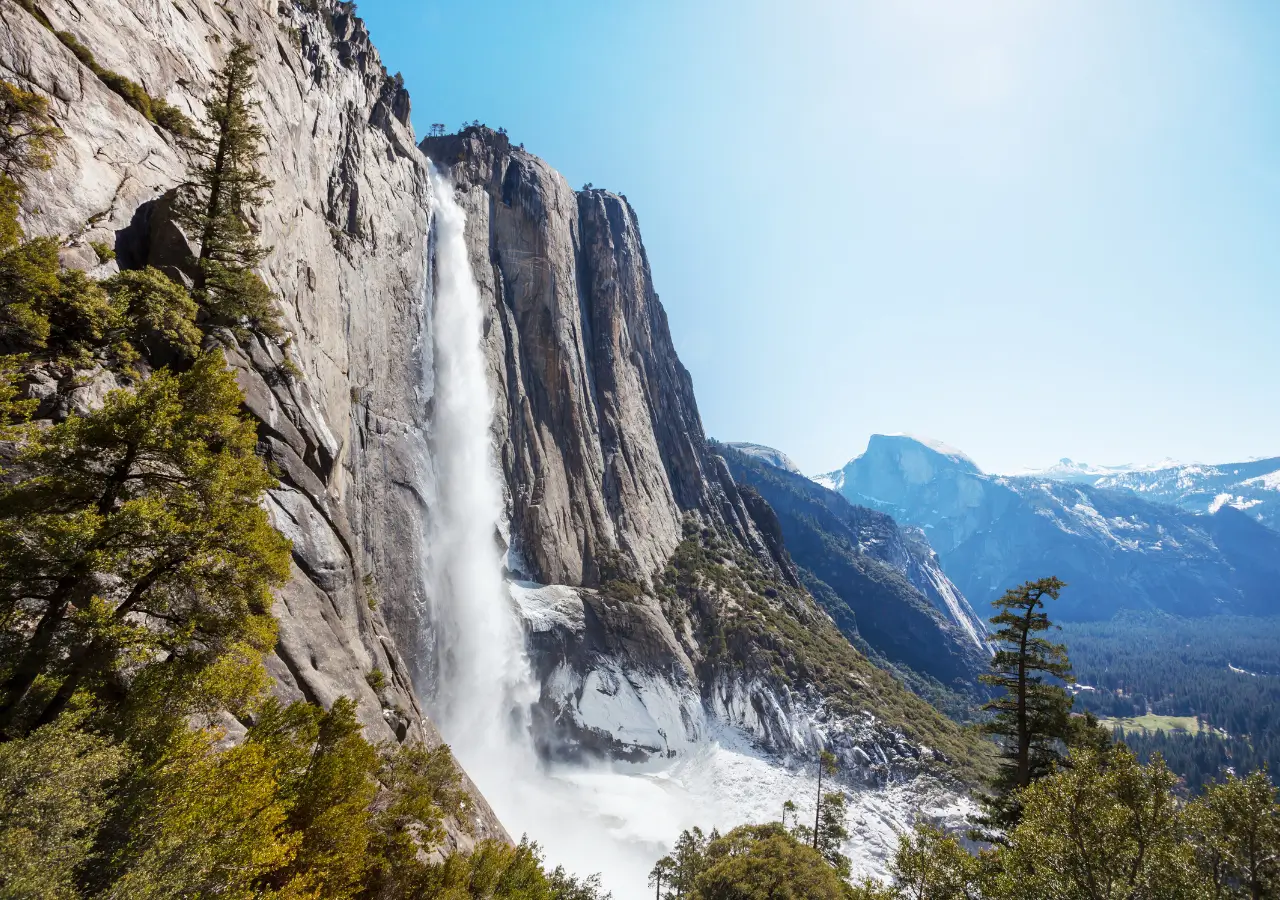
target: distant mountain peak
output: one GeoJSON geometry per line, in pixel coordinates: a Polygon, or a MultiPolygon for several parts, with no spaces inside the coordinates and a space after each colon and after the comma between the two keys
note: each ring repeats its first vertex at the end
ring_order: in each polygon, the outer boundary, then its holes
{"type": "Polygon", "coordinates": [[[790,458],[784,453],[769,446],[746,442],[727,442],[726,445],[735,449],[744,454],[760,460],[775,467],[798,475],[803,474],[790,458]]]}

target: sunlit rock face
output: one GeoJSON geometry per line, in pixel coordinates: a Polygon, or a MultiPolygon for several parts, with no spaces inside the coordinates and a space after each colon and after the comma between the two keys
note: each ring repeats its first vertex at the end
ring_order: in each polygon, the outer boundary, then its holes
{"type": "MultiPolygon", "coordinates": [[[[422,436],[430,409],[430,360],[424,353],[426,252],[431,198],[426,161],[416,149],[403,85],[385,72],[361,22],[344,6],[321,2],[311,14],[292,3],[124,0],[105,4],[43,0],[38,5],[56,29],[72,32],[104,67],[126,76],[199,120],[210,76],[236,38],[250,42],[259,61],[255,94],[265,135],[263,168],[274,183],[256,227],[268,253],[261,272],[277,294],[301,380],[282,377],[280,348],[261,342],[226,351],[259,426],[260,448],[276,467],[281,483],[266,500],[273,522],[294,544],[294,572],[275,605],[281,640],[268,664],[281,697],[329,703],[342,694],[357,699],[371,738],[436,737],[413,688],[421,623],[421,533],[426,516],[421,486],[430,474],[422,436]],[[386,686],[375,692],[366,676],[376,669],[385,674],[386,686]]],[[[66,135],[52,170],[33,177],[22,219],[28,233],[65,236],[64,264],[88,267],[90,240],[114,246],[118,259],[89,272],[102,278],[119,268],[154,265],[181,280],[191,247],[168,213],[173,191],[185,178],[187,158],[178,143],[111,92],[25,9],[0,2],[0,77],[49,97],[55,119],[66,135]]],[[[75,409],[86,390],[59,399],[57,385],[35,386],[51,395],[41,409],[75,409]]],[[[481,835],[503,833],[481,803],[481,835]]],[[[90,379],[99,403],[106,381],[90,379]]]]}

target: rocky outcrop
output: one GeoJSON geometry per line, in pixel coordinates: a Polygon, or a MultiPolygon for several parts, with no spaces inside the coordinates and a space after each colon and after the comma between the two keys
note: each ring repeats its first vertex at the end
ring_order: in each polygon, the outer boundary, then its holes
{"type": "Polygon", "coordinates": [[[510,494],[514,569],[544,584],[596,585],[611,554],[621,553],[632,573],[646,579],[664,565],[679,541],[685,513],[730,529],[753,550],[764,546],[723,465],[708,452],[690,378],[675,354],[665,314],[654,290],[635,214],[625,197],[600,190],[573,191],[559,172],[486,127],[471,127],[459,134],[425,139],[420,148],[451,177],[467,215],[467,235],[476,279],[490,310],[487,320],[491,374],[499,396],[495,437],[510,494]]]}
{"type": "MultiPolygon", "coordinates": [[[[413,690],[420,635],[423,493],[431,478],[422,437],[431,404],[424,295],[430,192],[427,169],[408,123],[408,97],[399,78],[388,76],[351,4],[193,0],[84,3],[38,0],[38,8],[56,29],[72,32],[104,68],[120,73],[197,119],[210,76],[236,37],[250,42],[259,60],[256,95],[265,135],[264,169],[275,182],[256,228],[269,252],[261,272],[278,295],[299,379],[288,376],[281,348],[269,342],[222,343],[259,425],[260,445],[282,481],[266,501],[274,524],[294,542],[294,573],[278,598],[279,647],[268,663],[281,696],[328,703],[341,694],[359,700],[361,718],[374,739],[438,738],[413,690]],[[384,672],[386,686],[374,689],[373,670],[384,672]]],[[[66,135],[52,170],[34,177],[23,219],[27,232],[65,237],[64,263],[87,266],[89,241],[103,241],[117,250],[117,260],[90,273],[103,276],[119,266],[158,265],[180,278],[187,243],[167,212],[173,189],[183,181],[188,159],[176,140],[114,94],[29,12],[11,0],[0,0],[0,77],[50,97],[54,118],[66,135]]],[[[478,836],[503,832],[482,800],[477,807],[478,836]]]]}

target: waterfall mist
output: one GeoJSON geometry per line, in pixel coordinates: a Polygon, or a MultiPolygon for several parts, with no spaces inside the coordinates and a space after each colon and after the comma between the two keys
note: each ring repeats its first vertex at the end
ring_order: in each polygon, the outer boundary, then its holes
{"type": "Polygon", "coordinates": [[[559,773],[539,763],[529,729],[529,710],[539,691],[527,658],[523,628],[506,580],[498,529],[503,517],[503,493],[492,445],[493,402],[483,345],[483,304],[471,269],[465,237],[465,213],[455,199],[453,185],[433,168],[432,319],[434,406],[428,442],[435,474],[435,505],[429,512],[426,577],[437,656],[432,715],[463,766],[516,839],[524,832],[541,843],[551,861],[584,875],[600,870],[618,900],[643,893],[647,870],[664,850],[664,843],[685,824],[659,815],[656,823],[644,811],[655,807],[654,786],[606,770],[559,773]],[[643,834],[631,827],[632,818],[650,822],[643,834]]]}
{"type": "Polygon", "coordinates": [[[540,690],[530,667],[520,615],[505,576],[499,528],[504,516],[502,481],[492,450],[493,398],[483,344],[484,308],[471,268],[464,234],[466,218],[449,182],[433,168],[433,225],[427,301],[432,303],[434,406],[428,439],[435,484],[428,517],[425,577],[436,656],[434,683],[428,697],[431,714],[458,759],[515,839],[525,834],[541,844],[551,865],[561,864],[579,876],[599,872],[616,900],[648,898],[647,873],[681,830],[696,824],[708,829],[776,818],[784,799],[802,800],[811,793],[808,778],[761,756],[730,731],[686,757],[644,769],[625,765],[555,766],[538,760],[529,728],[529,711],[540,690]]]}

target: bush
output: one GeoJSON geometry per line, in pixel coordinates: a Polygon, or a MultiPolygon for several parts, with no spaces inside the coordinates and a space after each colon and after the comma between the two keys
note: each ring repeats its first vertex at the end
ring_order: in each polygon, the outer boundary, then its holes
{"type": "Polygon", "coordinates": [[[125,102],[143,115],[146,119],[180,137],[190,137],[194,132],[193,123],[179,110],[161,99],[151,97],[141,85],[122,75],[100,65],[92,52],[69,31],[58,31],[54,34],[66,47],[110,89],[122,98],[125,102]]]}

